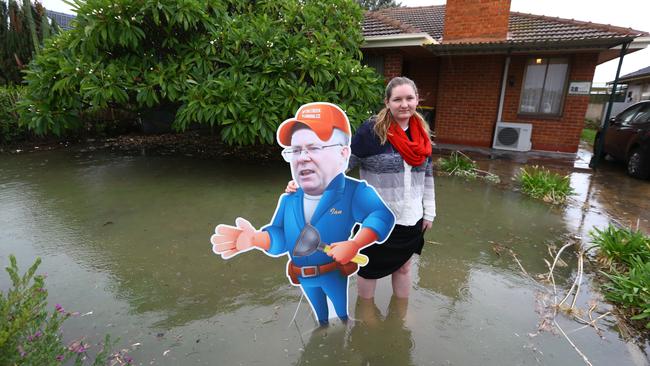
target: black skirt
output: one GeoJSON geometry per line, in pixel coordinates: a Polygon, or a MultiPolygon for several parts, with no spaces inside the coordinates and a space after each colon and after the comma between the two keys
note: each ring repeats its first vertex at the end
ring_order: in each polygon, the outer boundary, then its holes
{"type": "Polygon", "coordinates": [[[414,253],[420,254],[424,244],[424,238],[422,230],[422,218],[415,225],[411,226],[396,225],[389,237],[383,244],[375,244],[361,250],[360,253],[369,257],[369,262],[366,266],[359,268],[358,275],[367,279],[378,279],[390,275],[406,263],[414,253]]]}

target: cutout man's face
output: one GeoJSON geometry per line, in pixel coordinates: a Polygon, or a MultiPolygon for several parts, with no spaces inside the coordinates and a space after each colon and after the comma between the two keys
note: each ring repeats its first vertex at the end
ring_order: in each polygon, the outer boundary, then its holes
{"type": "Polygon", "coordinates": [[[302,149],[302,152],[294,155],[290,162],[293,178],[302,189],[306,193],[310,195],[319,195],[323,193],[331,181],[339,174],[345,171],[346,164],[349,153],[349,146],[329,146],[336,144],[333,138],[327,141],[320,140],[316,134],[310,129],[299,129],[293,133],[291,141],[291,148],[298,149],[302,149]],[[322,149],[309,151],[308,147],[322,147],[328,146],[322,149]]]}

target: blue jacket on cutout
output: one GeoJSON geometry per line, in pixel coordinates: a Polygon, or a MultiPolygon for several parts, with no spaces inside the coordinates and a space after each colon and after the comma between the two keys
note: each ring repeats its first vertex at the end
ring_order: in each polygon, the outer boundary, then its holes
{"type": "MultiPolygon", "coordinates": [[[[322,242],[328,244],[348,240],[356,223],[360,223],[362,228],[369,228],[377,234],[377,243],[384,242],[394,227],[395,217],[373,188],[364,182],[339,174],[330,183],[324,192],[313,214],[310,224],[319,231],[322,242]]],[[[299,188],[294,194],[282,194],[271,223],[261,229],[269,233],[271,239],[268,253],[277,256],[288,253],[296,267],[330,264],[334,260],[321,251],[302,257],[293,257],[293,249],[299,235],[305,224],[303,204],[304,192],[299,188]]],[[[305,278],[299,277],[300,284],[320,322],[326,322],[328,318],[326,296],[332,300],[338,316],[343,319],[347,318],[347,278],[337,270],[314,277],[305,278]]]]}

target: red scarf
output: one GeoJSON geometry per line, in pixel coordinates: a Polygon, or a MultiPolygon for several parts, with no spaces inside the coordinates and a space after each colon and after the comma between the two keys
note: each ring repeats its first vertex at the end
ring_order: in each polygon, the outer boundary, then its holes
{"type": "Polygon", "coordinates": [[[394,120],[389,127],[387,137],[390,143],[394,146],[405,161],[412,166],[421,166],[432,153],[432,148],[430,140],[420,121],[413,115],[409,121],[409,127],[411,138],[410,140],[403,129],[394,120]]]}

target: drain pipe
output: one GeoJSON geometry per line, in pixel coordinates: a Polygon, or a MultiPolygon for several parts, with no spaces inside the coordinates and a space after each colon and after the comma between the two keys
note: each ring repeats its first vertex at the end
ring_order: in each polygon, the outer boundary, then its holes
{"type": "Polygon", "coordinates": [[[501,93],[499,101],[497,120],[497,124],[499,122],[503,122],[502,119],[503,108],[505,95],[506,86],[509,68],[510,63],[511,59],[509,52],[508,54],[505,63],[503,76],[502,80],[501,93]]]}
{"type": "Polygon", "coordinates": [[[626,51],[628,48],[631,41],[628,41],[622,44],[617,71],[612,87],[612,91],[610,95],[606,114],[602,129],[601,130],[599,135],[600,137],[597,141],[596,146],[594,146],[594,153],[588,167],[595,169],[600,162],[603,149],[604,149],[604,138],[609,125],[609,121],[617,87],[621,68],[626,51]]]}

